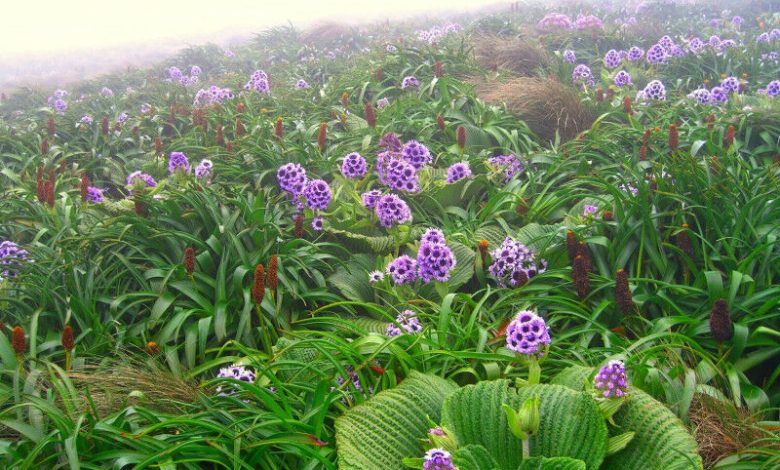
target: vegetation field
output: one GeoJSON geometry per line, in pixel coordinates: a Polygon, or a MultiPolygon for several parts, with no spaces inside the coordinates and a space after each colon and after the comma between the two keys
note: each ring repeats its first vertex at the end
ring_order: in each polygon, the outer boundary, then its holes
{"type": "Polygon", "coordinates": [[[168,61],[47,90],[25,89],[2,94],[0,117],[0,469],[188,469],[521,470],[780,469],[780,7],[776,1],[510,3],[479,14],[354,26],[326,23],[303,30],[290,26],[272,28],[232,51],[212,45],[186,48],[168,61]]]}

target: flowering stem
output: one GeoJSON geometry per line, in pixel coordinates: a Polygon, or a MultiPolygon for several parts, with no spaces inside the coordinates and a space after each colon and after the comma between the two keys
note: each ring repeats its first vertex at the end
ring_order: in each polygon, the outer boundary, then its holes
{"type": "Polygon", "coordinates": [[[270,338],[268,334],[266,322],[260,306],[259,304],[256,304],[256,311],[261,328],[262,333],[262,337],[263,347],[266,353],[270,356],[271,354],[271,349],[270,338]]]}
{"type": "Polygon", "coordinates": [[[65,350],[65,372],[69,372],[71,368],[71,353],[69,350],[65,350]]]}
{"type": "Polygon", "coordinates": [[[528,358],[529,375],[528,376],[528,385],[532,385],[539,384],[540,380],[541,373],[541,369],[537,357],[534,355],[530,355],[528,358]]]}
{"type": "Polygon", "coordinates": [[[522,440],[522,452],[523,460],[525,460],[530,457],[530,436],[523,439],[522,440]]]}

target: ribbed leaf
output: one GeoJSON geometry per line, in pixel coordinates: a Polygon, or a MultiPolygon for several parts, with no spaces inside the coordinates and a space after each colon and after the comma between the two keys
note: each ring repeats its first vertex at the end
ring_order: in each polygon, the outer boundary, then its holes
{"type": "Polygon", "coordinates": [[[452,292],[470,280],[474,273],[474,261],[476,254],[472,249],[456,241],[448,241],[448,245],[451,249],[457,261],[457,265],[452,274],[448,283],[452,292]]]}
{"type": "Polygon", "coordinates": [[[339,290],[346,299],[358,301],[369,301],[373,300],[373,290],[368,281],[368,272],[374,269],[375,261],[375,256],[364,254],[358,254],[350,257],[349,264],[342,265],[332,274],[328,278],[328,282],[339,290]]]}
{"type": "Polygon", "coordinates": [[[353,408],[335,422],[339,469],[356,470],[385,470],[404,469],[403,458],[422,455],[423,450],[418,439],[424,438],[428,428],[428,418],[434,421],[439,421],[442,404],[446,396],[458,388],[455,384],[442,378],[413,371],[399,386],[379,393],[368,401],[353,408]]]}
{"type": "Polygon", "coordinates": [[[453,454],[453,462],[459,470],[493,470],[499,467],[489,452],[483,446],[477,445],[467,445],[456,450],[453,454]]]}
{"type": "Polygon", "coordinates": [[[505,239],[507,235],[505,230],[498,226],[485,226],[478,228],[475,232],[476,242],[483,239],[488,241],[491,250],[501,245],[505,239]]]}
{"type": "Polygon", "coordinates": [[[561,224],[549,225],[541,225],[535,222],[526,225],[518,229],[513,237],[527,246],[536,254],[540,254],[551,245],[556,234],[560,230],[561,224]]]}
{"type": "Polygon", "coordinates": [[[538,385],[517,390],[510,388],[507,380],[482,382],[464,387],[446,399],[442,412],[442,424],[453,432],[461,445],[476,444],[484,446],[503,470],[515,470],[522,459],[521,441],[510,433],[507,419],[501,404],[507,404],[515,409],[526,399],[538,394],[540,400],[540,425],[538,434],[531,439],[531,455],[543,455],[548,457],[567,456],[584,460],[590,468],[597,468],[605,456],[607,441],[607,429],[597,405],[589,395],[556,385],[538,385]]]}
{"type": "Polygon", "coordinates": [[[647,394],[635,388],[630,390],[630,397],[613,418],[618,427],[612,434],[619,434],[633,431],[635,435],[631,441],[622,451],[607,457],[602,468],[618,470],[660,469],[669,470],[702,469],[702,462],[697,450],[697,444],[684,425],[670,410],[647,394]]]}
{"type": "Polygon", "coordinates": [[[593,368],[578,365],[574,365],[564,369],[551,379],[550,383],[565,386],[574,390],[579,391],[584,390],[594,370],[593,368]]]}
{"type": "Polygon", "coordinates": [[[532,457],[522,462],[517,470],[586,470],[586,463],[581,460],[567,457],[555,457],[551,458],[539,457],[532,457]]]}

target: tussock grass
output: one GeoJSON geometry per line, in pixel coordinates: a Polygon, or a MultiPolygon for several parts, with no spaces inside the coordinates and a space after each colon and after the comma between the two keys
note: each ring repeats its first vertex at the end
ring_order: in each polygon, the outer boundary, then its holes
{"type": "Polygon", "coordinates": [[[475,40],[474,51],[477,62],[483,67],[490,70],[506,70],[522,76],[534,76],[539,69],[545,69],[550,62],[550,54],[539,44],[531,41],[518,39],[508,39],[495,36],[480,36],[475,40]]]}

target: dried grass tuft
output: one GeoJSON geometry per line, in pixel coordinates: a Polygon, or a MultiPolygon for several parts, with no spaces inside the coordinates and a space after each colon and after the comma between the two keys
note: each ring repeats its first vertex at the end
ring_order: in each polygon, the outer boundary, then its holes
{"type": "Polygon", "coordinates": [[[550,62],[551,56],[539,43],[518,39],[510,39],[493,36],[483,36],[476,39],[474,46],[475,56],[478,63],[483,67],[490,70],[506,70],[522,76],[534,76],[541,69],[545,69],[550,62]]]}
{"type": "Polygon", "coordinates": [[[544,141],[553,141],[557,130],[562,141],[567,141],[592,125],[594,118],[590,111],[584,106],[575,90],[559,82],[541,78],[519,77],[503,81],[492,79],[475,82],[475,92],[479,98],[489,103],[506,105],[507,109],[524,121],[544,141]]]}
{"type": "Polygon", "coordinates": [[[344,36],[350,34],[351,30],[349,26],[343,24],[332,22],[324,22],[312,26],[305,31],[302,36],[303,42],[307,44],[326,44],[335,42],[344,36]]]}
{"type": "Polygon", "coordinates": [[[699,452],[702,457],[705,468],[709,468],[725,457],[736,453],[748,447],[755,442],[768,437],[767,431],[762,430],[758,425],[759,418],[752,416],[746,409],[738,409],[732,405],[706,395],[699,394],[694,397],[689,413],[689,418],[694,426],[693,433],[699,447],[699,452]]]}

